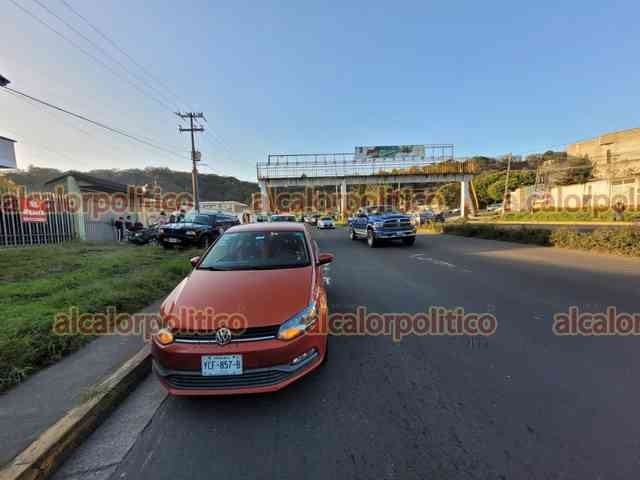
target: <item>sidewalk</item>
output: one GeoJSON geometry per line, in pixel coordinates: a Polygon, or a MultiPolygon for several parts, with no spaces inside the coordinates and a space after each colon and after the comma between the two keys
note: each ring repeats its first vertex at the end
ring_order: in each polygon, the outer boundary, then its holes
{"type": "MultiPolygon", "coordinates": [[[[37,373],[4,394],[0,397],[0,466],[4,465],[34,441],[38,436],[59,419],[70,409],[79,403],[86,389],[105,377],[138,352],[144,344],[143,339],[138,336],[121,336],[115,335],[100,337],[57,363],[37,373]]],[[[157,301],[141,311],[141,313],[153,313],[158,312],[161,301],[157,301]]]]}

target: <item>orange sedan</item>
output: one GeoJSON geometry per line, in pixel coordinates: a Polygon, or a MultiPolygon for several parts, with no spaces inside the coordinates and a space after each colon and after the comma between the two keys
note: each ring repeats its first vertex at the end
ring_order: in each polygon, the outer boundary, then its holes
{"type": "Polygon", "coordinates": [[[275,391],[288,385],[321,365],[327,356],[328,307],[321,266],[333,261],[333,255],[320,253],[303,224],[282,222],[241,225],[228,229],[203,256],[191,259],[194,269],[163,302],[160,312],[163,324],[152,340],[153,367],[162,384],[174,395],[219,395],[275,391]]]}

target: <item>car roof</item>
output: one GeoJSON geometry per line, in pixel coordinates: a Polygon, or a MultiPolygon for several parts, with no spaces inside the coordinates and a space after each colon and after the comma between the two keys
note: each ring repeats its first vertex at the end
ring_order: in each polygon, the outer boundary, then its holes
{"type": "Polygon", "coordinates": [[[259,223],[244,224],[235,226],[228,229],[227,232],[237,233],[240,232],[260,232],[283,231],[296,231],[306,232],[306,228],[304,224],[291,222],[263,222],[259,223]]]}

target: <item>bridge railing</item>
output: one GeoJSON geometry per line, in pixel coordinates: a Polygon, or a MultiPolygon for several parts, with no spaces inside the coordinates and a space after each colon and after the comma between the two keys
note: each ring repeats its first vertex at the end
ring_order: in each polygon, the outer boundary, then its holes
{"type": "Polygon", "coordinates": [[[391,158],[358,158],[352,153],[331,154],[270,155],[268,161],[257,163],[257,179],[264,180],[281,178],[328,177],[341,177],[387,175],[414,175],[418,174],[431,175],[462,174],[476,174],[478,166],[475,161],[462,158],[456,159],[452,157],[442,156],[418,157],[414,156],[398,156],[391,158]]]}

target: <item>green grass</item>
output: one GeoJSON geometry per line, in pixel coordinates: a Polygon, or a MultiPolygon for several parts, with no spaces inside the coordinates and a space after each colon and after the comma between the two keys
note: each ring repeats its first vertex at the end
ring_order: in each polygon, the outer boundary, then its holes
{"type": "MultiPolygon", "coordinates": [[[[614,220],[614,213],[609,209],[597,211],[590,210],[568,211],[540,211],[531,213],[527,212],[517,212],[504,214],[504,217],[497,217],[496,220],[515,221],[561,222],[608,222],[614,220]]],[[[640,220],[640,212],[636,211],[626,211],[624,214],[624,221],[636,221],[640,220]]]]}
{"type": "Polygon", "coordinates": [[[112,305],[118,312],[133,313],[168,294],[191,269],[188,259],[194,255],[193,251],[167,251],[149,246],[139,247],[128,245],[100,244],[74,242],[60,245],[0,250],[0,392],[18,383],[34,372],[56,361],[90,341],[92,337],[55,335],[51,329],[56,313],[69,311],[70,307],[77,307],[80,313],[101,313],[112,305]]]}

